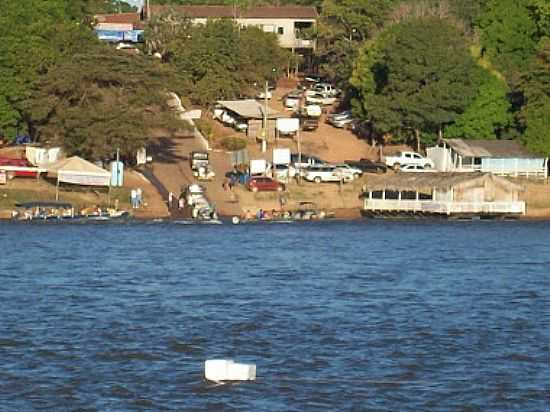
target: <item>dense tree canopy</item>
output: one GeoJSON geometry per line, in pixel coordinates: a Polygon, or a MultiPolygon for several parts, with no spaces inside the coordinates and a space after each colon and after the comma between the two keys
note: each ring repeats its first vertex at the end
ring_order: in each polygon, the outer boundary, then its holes
{"type": "Polygon", "coordinates": [[[93,34],[81,24],[85,3],[68,0],[52,0],[48,1],[30,0],[23,2],[7,0],[0,0],[0,70],[0,131],[12,137],[17,127],[25,130],[26,122],[21,104],[30,94],[31,88],[41,75],[47,72],[49,68],[58,61],[71,55],[76,51],[85,49],[89,43],[95,42],[93,34]]]}
{"type": "Polygon", "coordinates": [[[105,46],[96,46],[93,50],[89,50],[84,54],[76,54],[68,60],[55,66],[35,85],[32,99],[27,100],[26,109],[34,128],[33,133],[40,141],[62,145],[68,153],[81,155],[89,159],[110,159],[116,149],[120,148],[122,153],[129,156],[148,141],[148,131],[153,128],[176,128],[182,126],[169,111],[167,105],[167,93],[176,89],[177,81],[169,66],[163,65],[155,58],[131,55],[117,51],[105,46]]]}
{"type": "Polygon", "coordinates": [[[188,85],[187,96],[199,104],[210,104],[219,99],[249,95],[254,92],[255,86],[259,88],[267,80],[271,80],[283,74],[290,57],[278,44],[277,37],[272,33],[266,33],[255,27],[240,27],[230,20],[212,20],[203,25],[191,25],[186,17],[179,15],[174,11],[169,11],[167,15],[161,16],[152,21],[148,31],[148,44],[152,52],[159,52],[163,55],[164,61],[174,66],[181,77],[186,80],[188,85]]]}
{"type": "Polygon", "coordinates": [[[511,104],[507,96],[510,90],[503,80],[486,72],[482,79],[483,81],[475,98],[467,108],[465,112],[457,117],[454,123],[445,129],[445,137],[453,138],[476,139],[496,139],[500,134],[500,132],[510,126],[513,122],[513,117],[511,111],[511,104]]]}
{"type": "Polygon", "coordinates": [[[392,27],[377,39],[373,46],[367,46],[366,57],[359,61],[354,74],[353,83],[359,91],[362,110],[358,110],[361,115],[373,122],[375,128],[381,133],[399,134],[408,131],[413,131],[416,138],[420,138],[420,132],[437,133],[446,125],[452,123],[466,108],[475,96],[480,80],[480,69],[468,51],[463,34],[446,20],[430,17],[408,20],[392,27]]]}
{"type": "Polygon", "coordinates": [[[358,0],[323,0],[322,10],[316,34],[317,46],[317,62],[322,73],[335,81],[341,87],[346,88],[360,44],[369,37],[372,32],[381,27],[388,12],[395,0],[374,0],[370,1],[358,0]]]}
{"type": "Polygon", "coordinates": [[[550,38],[546,38],[541,41],[536,58],[532,62],[529,70],[525,72],[522,78],[522,87],[525,97],[526,103],[521,112],[521,118],[525,131],[522,139],[528,148],[534,151],[550,157],[550,38]]]}
{"type": "Polygon", "coordinates": [[[519,74],[527,68],[530,58],[534,53],[536,45],[537,28],[528,8],[526,0],[489,0],[486,11],[480,18],[481,43],[495,67],[503,73],[513,82],[518,78],[519,74]]]}

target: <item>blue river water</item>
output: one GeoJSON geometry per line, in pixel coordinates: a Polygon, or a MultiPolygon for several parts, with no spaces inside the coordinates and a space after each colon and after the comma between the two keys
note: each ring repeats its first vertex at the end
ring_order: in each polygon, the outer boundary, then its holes
{"type": "Polygon", "coordinates": [[[0,224],[0,411],[477,411],[550,411],[550,222],[382,222],[366,221],[202,226],[136,223],[124,224],[0,224]],[[203,380],[203,361],[218,357],[257,364],[256,382],[216,385],[203,380]]]}

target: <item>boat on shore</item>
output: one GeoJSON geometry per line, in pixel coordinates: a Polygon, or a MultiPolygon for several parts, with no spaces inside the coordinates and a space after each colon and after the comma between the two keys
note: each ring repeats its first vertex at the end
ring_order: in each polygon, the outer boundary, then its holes
{"type": "Polygon", "coordinates": [[[70,203],[62,202],[35,201],[31,202],[20,203],[16,205],[16,209],[12,213],[12,221],[39,222],[93,222],[126,220],[132,217],[129,212],[110,208],[102,209],[98,207],[81,209],[83,210],[76,212],[74,206],[70,203]]]}

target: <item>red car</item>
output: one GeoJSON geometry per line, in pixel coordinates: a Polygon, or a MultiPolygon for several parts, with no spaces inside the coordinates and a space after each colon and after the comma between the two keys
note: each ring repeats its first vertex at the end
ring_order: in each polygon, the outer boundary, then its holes
{"type": "Polygon", "coordinates": [[[279,182],[268,177],[254,177],[248,180],[247,185],[248,189],[253,192],[264,191],[284,191],[284,185],[279,182]]]}

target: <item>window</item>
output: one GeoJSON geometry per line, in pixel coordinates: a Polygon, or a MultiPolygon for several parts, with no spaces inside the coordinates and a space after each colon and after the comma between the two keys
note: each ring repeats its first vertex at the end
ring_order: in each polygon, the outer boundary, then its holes
{"type": "Polygon", "coordinates": [[[277,32],[279,35],[283,35],[284,33],[284,27],[278,27],[277,32]]]}

